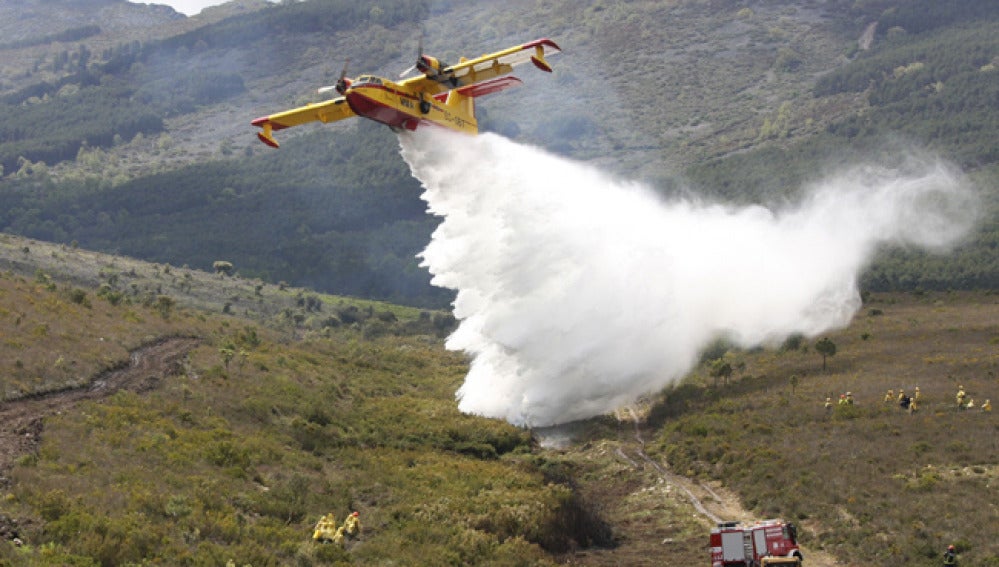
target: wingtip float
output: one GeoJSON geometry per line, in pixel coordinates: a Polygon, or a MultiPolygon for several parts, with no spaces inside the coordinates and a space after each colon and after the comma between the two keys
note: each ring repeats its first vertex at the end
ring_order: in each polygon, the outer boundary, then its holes
{"type": "Polygon", "coordinates": [[[250,123],[263,129],[257,133],[257,137],[265,144],[274,148],[279,148],[279,144],[273,136],[273,123],[269,121],[269,117],[261,117],[250,123]]]}
{"type": "Polygon", "coordinates": [[[362,75],[354,79],[346,78],[346,64],[336,84],[318,89],[320,93],[335,91],[340,95],[333,99],[254,119],[251,124],[262,129],[256,135],[265,144],[278,149],[279,144],[273,135],[274,131],[316,121],[333,122],[356,116],[367,118],[399,130],[416,130],[421,124],[431,124],[470,134],[479,132],[474,110],[474,99],[522,84],[516,77],[506,77],[516,66],[529,61],[540,70],[551,73],[553,69],[545,57],[561,53],[560,47],[551,39],[541,39],[472,59],[463,58],[456,65],[447,65],[436,58],[422,54],[422,40],[416,65],[409,70],[418,70],[421,74],[396,81],[371,75],[362,75]]]}

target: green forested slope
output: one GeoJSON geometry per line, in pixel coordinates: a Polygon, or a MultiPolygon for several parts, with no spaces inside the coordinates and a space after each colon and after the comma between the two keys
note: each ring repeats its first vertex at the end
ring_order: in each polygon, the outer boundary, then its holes
{"type": "Polygon", "coordinates": [[[286,281],[319,289],[336,289],[345,294],[392,299],[412,304],[443,305],[447,295],[427,285],[427,275],[417,268],[416,247],[428,241],[436,222],[426,214],[418,195],[420,188],[394,153],[390,131],[363,127],[346,141],[323,131],[291,140],[281,150],[253,160],[212,162],[140,178],[103,190],[33,179],[14,184],[16,188],[5,193],[3,218],[10,230],[57,242],[77,241],[85,247],[108,250],[153,261],[208,269],[216,259],[231,261],[244,276],[259,276],[271,282],[286,281]],[[318,154],[337,157],[320,166],[307,162],[318,154]]]}
{"type": "Polygon", "coordinates": [[[615,169],[640,166],[633,175],[654,181],[665,191],[683,185],[701,195],[738,203],[769,203],[791,198],[818,172],[916,146],[963,166],[983,192],[984,222],[973,243],[949,259],[891,252],[865,276],[865,285],[878,289],[996,287],[996,174],[999,83],[994,38],[999,31],[999,10],[993,2],[833,2],[758,6],[744,3],[636,2],[627,9],[609,2],[564,6],[521,3],[490,19],[491,6],[386,2],[373,9],[331,0],[313,0],[255,11],[162,40],[131,43],[92,53],[81,44],[42,60],[47,79],[4,93],[6,119],[0,126],[0,156],[6,176],[0,181],[0,230],[202,268],[217,259],[230,259],[246,274],[341,292],[424,305],[446,305],[448,295],[432,288],[412,257],[425,245],[435,221],[423,215],[417,187],[397,155],[394,137],[372,125],[332,126],[289,134],[280,153],[212,133],[212,112],[226,112],[226,132],[236,115],[248,139],[251,110],[233,113],[251,100],[271,109],[302,102],[253,85],[276,85],[335,72],[343,61],[319,57],[337,37],[365,47],[351,68],[378,69],[400,67],[416,21],[437,33],[426,43],[441,45],[441,30],[474,44],[502,45],[540,30],[564,44],[555,75],[483,108],[483,123],[509,135],[615,169]],[[857,49],[857,39],[869,22],[878,21],[870,50],[857,49]],[[194,149],[208,143],[218,149],[209,155],[194,149]],[[183,122],[190,139],[176,138],[183,122]]]}
{"type": "Polygon", "coordinates": [[[863,276],[864,287],[875,290],[906,289],[995,289],[999,283],[999,255],[995,254],[999,222],[999,140],[994,134],[999,127],[999,59],[995,38],[999,30],[999,8],[982,4],[951,5],[948,18],[918,2],[890,13],[888,23],[908,23],[916,33],[907,33],[890,26],[880,47],[862,54],[848,64],[819,78],[813,92],[817,98],[852,92],[861,93],[869,104],[860,111],[829,124],[823,132],[788,143],[771,143],[747,153],[712,160],[693,166],[688,172],[702,193],[712,194],[729,201],[758,202],[793,196],[793,191],[816,178],[816,171],[834,170],[852,163],[897,162],[900,155],[937,155],[963,168],[980,191],[983,220],[971,242],[946,257],[896,250],[889,251],[863,276]]]}

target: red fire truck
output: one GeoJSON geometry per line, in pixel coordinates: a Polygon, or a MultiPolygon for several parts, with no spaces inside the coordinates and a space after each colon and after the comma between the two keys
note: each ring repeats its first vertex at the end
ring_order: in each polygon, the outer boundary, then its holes
{"type": "Polygon", "coordinates": [[[760,567],[766,565],[800,565],[803,558],[796,541],[796,527],[792,524],[775,518],[747,526],[737,522],[722,522],[711,530],[710,540],[712,567],[760,567]]]}

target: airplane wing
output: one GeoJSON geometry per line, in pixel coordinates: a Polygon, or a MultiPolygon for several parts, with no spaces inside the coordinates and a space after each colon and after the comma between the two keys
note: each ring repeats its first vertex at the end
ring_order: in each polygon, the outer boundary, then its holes
{"type": "Polygon", "coordinates": [[[541,70],[551,73],[552,69],[545,59],[545,55],[553,55],[561,52],[559,46],[549,39],[541,39],[532,42],[469,60],[464,61],[446,68],[443,72],[448,73],[457,78],[464,84],[483,81],[510,72],[514,66],[530,61],[541,70]]]}
{"type": "MultiPolygon", "coordinates": [[[[455,89],[455,91],[467,97],[475,98],[499,92],[508,88],[518,86],[523,83],[519,78],[512,77],[503,77],[487,81],[472,84],[455,89]]],[[[446,101],[450,92],[444,92],[433,96],[435,99],[442,103],[446,101]]]]}
{"type": "Polygon", "coordinates": [[[402,82],[422,90],[435,92],[482,82],[513,72],[513,67],[529,61],[543,71],[551,72],[552,68],[544,57],[562,52],[560,47],[551,39],[541,39],[469,60],[463,59],[460,63],[442,68],[436,78],[424,76],[415,77],[402,82]]]}
{"type": "Polygon", "coordinates": [[[347,103],[345,97],[339,97],[334,99],[318,103],[314,103],[286,111],[256,119],[250,123],[263,129],[257,133],[259,139],[267,145],[277,148],[279,144],[272,135],[272,131],[301,125],[309,122],[320,121],[325,123],[337,121],[356,116],[347,103]]]}

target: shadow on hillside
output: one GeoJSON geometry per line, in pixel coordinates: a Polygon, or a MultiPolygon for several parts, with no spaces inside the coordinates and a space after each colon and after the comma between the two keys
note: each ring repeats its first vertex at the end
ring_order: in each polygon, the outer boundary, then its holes
{"type": "Polygon", "coordinates": [[[575,487],[570,496],[564,501],[548,526],[547,533],[542,534],[537,543],[548,552],[555,555],[575,552],[581,549],[595,548],[612,548],[616,546],[611,526],[603,519],[594,503],[587,501],[575,487]]]}

